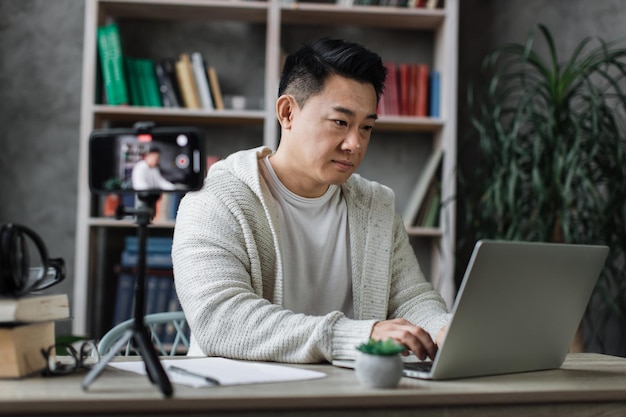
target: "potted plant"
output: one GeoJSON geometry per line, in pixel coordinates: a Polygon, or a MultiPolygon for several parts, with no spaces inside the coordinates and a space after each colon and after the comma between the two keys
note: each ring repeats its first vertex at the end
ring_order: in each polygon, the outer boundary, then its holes
{"type": "Polygon", "coordinates": [[[587,37],[579,43],[567,60],[561,62],[552,37],[546,26],[538,25],[528,36],[525,42],[502,45],[484,58],[482,78],[469,87],[468,96],[472,141],[476,146],[477,155],[470,172],[461,172],[460,183],[465,195],[469,244],[481,238],[595,244],[607,244],[611,250],[584,320],[587,343],[606,353],[626,354],[623,317],[626,313],[624,303],[625,289],[623,264],[626,251],[626,146],[624,77],[626,73],[626,49],[620,46],[622,41],[607,41],[587,37]],[[607,326],[621,331],[620,340],[611,348],[606,343],[607,326]],[[547,59],[542,55],[535,42],[537,29],[543,38],[547,59]]]}
{"type": "Polygon", "coordinates": [[[390,339],[376,341],[371,338],[368,342],[357,346],[357,355],[355,367],[355,372],[358,380],[362,384],[369,387],[380,388],[392,388],[396,386],[402,376],[403,362],[400,354],[407,349],[403,346],[390,339]]]}

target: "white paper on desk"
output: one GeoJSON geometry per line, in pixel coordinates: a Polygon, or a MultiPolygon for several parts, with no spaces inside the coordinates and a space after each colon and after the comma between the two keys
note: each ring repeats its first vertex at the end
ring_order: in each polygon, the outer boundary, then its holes
{"type": "MultiPolygon", "coordinates": [[[[241,361],[222,358],[208,357],[204,358],[198,358],[163,360],[161,362],[171,382],[196,387],[214,386],[200,378],[182,375],[168,370],[170,365],[185,369],[194,373],[215,378],[223,385],[231,385],[308,380],[325,377],[326,373],[287,366],[247,361],[241,361]]],[[[110,362],[109,366],[122,370],[139,374],[146,375],[145,365],[143,361],[134,361],[130,362],[110,362]]]]}

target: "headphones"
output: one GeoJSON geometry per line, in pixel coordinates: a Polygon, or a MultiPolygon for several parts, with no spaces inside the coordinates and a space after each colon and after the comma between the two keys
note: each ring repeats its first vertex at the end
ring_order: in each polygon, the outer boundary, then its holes
{"type": "Polygon", "coordinates": [[[0,296],[22,296],[32,292],[45,289],[62,281],[65,277],[65,261],[61,258],[49,258],[46,246],[40,237],[33,231],[25,226],[16,224],[7,224],[0,227],[0,296]],[[38,262],[31,263],[29,249],[32,245],[28,245],[26,239],[30,239],[37,251],[38,262]]]}

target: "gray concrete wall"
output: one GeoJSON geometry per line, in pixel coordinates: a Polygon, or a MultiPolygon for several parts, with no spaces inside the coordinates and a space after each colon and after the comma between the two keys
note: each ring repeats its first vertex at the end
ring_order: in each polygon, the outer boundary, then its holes
{"type": "MultiPolygon", "coordinates": [[[[78,152],[77,148],[79,133],[84,2],[80,0],[35,1],[31,0],[0,0],[0,223],[21,223],[33,229],[45,240],[51,256],[66,259],[68,276],[65,282],[49,291],[72,293],[75,229],[78,152]]],[[[70,322],[62,322],[57,327],[60,332],[69,332],[70,322]]]]}
{"type": "MultiPolygon", "coordinates": [[[[24,224],[36,230],[48,245],[51,255],[65,257],[68,269],[68,280],[54,291],[71,292],[73,277],[79,126],[84,3],[80,0],[0,0],[0,203],[0,223],[15,222],[24,224]]],[[[478,71],[480,59],[492,47],[505,41],[521,41],[536,23],[543,22],[553,31],[559,49],[566,55],[584,35],[600,36],[610,39],[623,35],[626,12],[622,0],[572,1],[514,0],[461,0],[459,68],[459,138],[467,129],[465,110],[465,90],[468,82],[478,71]]],[[[471,163],[471,152],[460,156],[463,163],[471,163]]],[[[464,260],[460,259],[458,268],[464,269],[464,260]]]]}

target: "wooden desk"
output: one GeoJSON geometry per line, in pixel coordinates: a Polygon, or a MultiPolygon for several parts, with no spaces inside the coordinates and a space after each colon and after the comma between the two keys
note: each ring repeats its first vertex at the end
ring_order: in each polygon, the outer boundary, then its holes
{"type": "Polygon", "coordinates": [[[92,385],[89,392],[83,392],[79,386],[85,374],[51,378],[34,377],[21,380],[0,380],[0,415],[57,415],[123,416],[143,414],[149,415],[244,416],[357,416],[527,416],[610,416],[626,415],[626,359],[596,354],[571,354],[561,369],[529,373],[438,382],[423,381],[404,378],[396,389],[385,390],[364,388],[358,384],[353,371],[325,365],[302,366],[328,373],[326,378],[301,382],[262,384],[196,389],[175,384],[173,398],[164,399],[157,387],[149,383],[146,377],[109,369],[92,385]]]}

